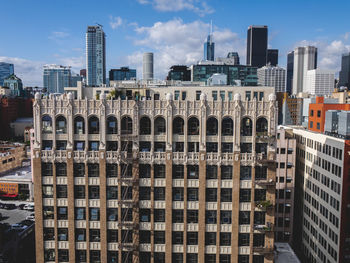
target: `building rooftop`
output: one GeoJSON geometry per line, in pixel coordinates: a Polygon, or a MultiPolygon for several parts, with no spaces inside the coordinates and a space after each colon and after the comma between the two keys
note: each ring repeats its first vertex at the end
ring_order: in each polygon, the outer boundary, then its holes
{"type": "Polygon", "coordinates": [[[275,263],[300,263],[300,261],[296,255],[293,250],[288,243],[275,243],[275,263]]]}
{"type": "Polygon", "coordinates": [[[28,181],[32,181],[32,176],[31,167],[29,163],[28,165],[2,173],[1,175],[0,173],[0,182],[12,182],[17,181],[15,182],[28,181]]]}

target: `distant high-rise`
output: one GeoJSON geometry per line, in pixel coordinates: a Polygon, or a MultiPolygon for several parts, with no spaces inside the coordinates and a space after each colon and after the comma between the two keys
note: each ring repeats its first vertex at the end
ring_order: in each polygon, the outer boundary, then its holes
{"type": "Polygon", "coordinates": [[[191,70],[185,65],[173,65],[175,66],[171,66],[170,70],[168,73],[167,80],[175,80],[186,81],[190,81],[191,79],[191,70]]]}
{"type": "Polygon", "coordinates": [[[57,65],[46,65],[42,68],[44,69],[43,76],[43,86],[49,94],[50,93],[63,93],[64,91],[64,87],[70,87],[71,85],[71,71],[70,67],[63,66],[57,65]]]}
{"type": "Polygon", "coordinates": [[[214,61],[214,57],[215,43],[213,41],[213,35],[210,33],[207,38],[207,40],[204,44],[204,60],[213,61],[214,61]]]}
{"type": "Polygon", "coordinates": [[[286,70],[280,67],[268,65],[258,69],[257,71],[258,79],[258,85],[261,86],[271,86],[275,88],[275,92],[285,92],[285,80],[286,70]]]}
{"type": "Polygon", "coordinates": [[[334,83],[335,77],[335,72],[333,71],[327,70],[315,69],[313,70],[308,70],[306,73],[305,78],[306,80],[304,88],[304,92],[306,92],[313,95],[322,96],[327,95],[331,95],[334,90],[335,82],[334,83]]]}
{"type": "Polygon", "coordinates": [[[240,60],[238,52],[229,52],[227,56],[228,57],[226,58],[233,59],[234,66],[235,65],[240,65],[240,60]]]}
{"type": "Polygon", "coordinates": [[[84,77],[78,74],[72,74],[71,77],[70,83],[70,87],[77,87],[77,83],[78,81],[82,81],[83,78],[84,77]]]}
{"type": "Polygon", "coordinates": [[[246,64],[255,67],[262,67],[266,65],[267,57],[268,32],[268,27],[266,26],[249,26],[247,33],[247,57],[246,64]]]}
{"type": "Polygon", "coordinates": [[[342,55],[341,71],[339,73],[339,80],[338,87],[343,86],[350,88],[350,53],[347,53],[342,55]]]}
{"type": "Polygon", "coordinates": [[[294,54],[293,77],[293,89],[291,93],[296,94],[300,92],[305,92],[306,86],[306,75],[308,70],[316,69],[317,67],[317,48],[313,46],[307,46],[305,47],[298,47],[294,50],[294,54]]]}
{"type": "Polygon", "coordinates": [[[88,26],[86,34],[86,59],[87,81],[87,86],[98,86],[102,84],[105,84],[106,80],[106,65],[105,42],[105,34],[103,30],[101,25],[95,26],[88,26]]]}
{"type": "Polygon", "coordinates": [[[122,67],[119,69],[111,69],[109,72],[109,80],[112,81],[116,81],[129,80],[136,79],[136,69],[131,69],[128,67],[122,67]]]}
{"type": "Polygon", "coordinates": [[[143,79],[146,80],[151,80],[154,78],[153,71],[153,53],[149,52],[147,52],[143,54],[143,79]]]}
{"type": "Polygon", "coordinates": [[[292,93],[293,81],[293,76],[294,58],[294,51],[290,52],[289,52],[287,56],[287,69],[286,86],[286,91],[289,95],[290,94],[292,93]]]}
{"type": "Polygon", "coordinates": [[[4,79],[8,77],[13,74],[14,74],[14,65],[10,63],[0,62],[0,86],[3,86],[4,82],[4,79]]]}
{"type": "Polygon", "coordinates": [[[268,49],[267,52],[267,59],[266,63],[267,65],[270,64],[272,66],[277,66],[278,64],[278,53],[279,53],[278,49],[268,49]]]}

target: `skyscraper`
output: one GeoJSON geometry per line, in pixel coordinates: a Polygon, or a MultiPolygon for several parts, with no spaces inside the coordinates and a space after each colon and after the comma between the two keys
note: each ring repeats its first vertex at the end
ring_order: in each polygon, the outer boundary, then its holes
{"type": "Polygon", "coordinates": [[[0,86],[3,86],[4,82],[4,79],[8,77],[13,74],[14,74],[14,65],[9,63],[1,62],[0,63],[0,86]]]}
{"type": "Polygon", "coordinates": [[[235,66],[236,65],[240,65],[240,60],[238,52],[229,52],[227,56],[227,58],[232,59],[235,66]]]}
{"type": "Polygon", "coordinates": [[[136,79],[136,69],[131,69],[128,67],[122,67],[119,69],[111,69],[109,72],[109,80],[112,81],[116,81],[129,80],[136,79]]]}
{"type": "Polygon", "coordinates": [[[42,68],[44,69],[43,74],[43,86],[49,94],[50,93],[63,93],[64,91],[64,87],[70,87],[71,85],[71,71],[70,67],[63,66],[59,65],[46,65],[42,68]]]}
{"type": "Polygon", "coordinates": [[[298,47],[294,50],[294,54],[293,77],[293,94],[296,94],[300,92],[305,92],[306,80],[306,75],[308,70],[316,69],[317,67],[317,48],[313,46],[307,46],[303,47],[298,47]]]}
{"type": "Polygon", "coordinates": [[[143,79],[146,80],[152,80],[154,76],[153,69],[153,53],[149,52],[147,52],[143,54],[143,79]]]}
{"type": "Polygon", "coordinates": [[[350,86],[350,53],[346,53],[342,55],[341,71],[339,73],[339,82],[338,86],[345,86],[349,88],[350,86]]]}
{"type": "Polygon", "coordinates": [[[101,25],[95,26],[88,26],[86,34],[86,58],[87,80],[87,86],[98,86],[102,84],[105,84],[106,80],[106,67],[105,44],[105,34],[103,30],[101,25]]]}
{"type": "Polygon", "coordinates": [[[247,57],[246,64],[251,66],[258,67],[262,67],[266,65],[267,58],[267,54],[268,32],[268,27],[266,26],[250,26],[248,27],[247,36],[247,57]]]}
{"type": "Polygon", "coordinates": [[[271,86],[275,88],[275,92],[285,92],[285,80],[286,70],[283,68],[275,66],[267,65],[257,70],[258,78],[258,85],[261,86],[271,86]]]}
{"type": "Polygon", "coordinates": [[[207,41],[204,44],[204,60],[213,61],[214,61],[214,55],[215,43],[213,41],[212,26],[211,24],[210,33],[207,37],[207,41]]]}
{"type": "Polygon", "coordinates": [[[266,63],[267,65],[270,64],[272,66],[277,66],[278,64],[278,51],[279,53],[278,49],[268,49],[267,52],[267,59],[266,63]]]}
{"type": "Polygon", "coordinates": [[[286,91],[289,95],[290,94],[292,93],[293,81],[293,76],[294,58],[294,51],[290,52],[289,52],[287,56],[287,70],[286,87],[286,91]]]}

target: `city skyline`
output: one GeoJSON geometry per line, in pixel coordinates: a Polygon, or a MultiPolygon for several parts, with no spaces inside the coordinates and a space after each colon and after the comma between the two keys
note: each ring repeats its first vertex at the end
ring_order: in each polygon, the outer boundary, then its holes
{"type": "MultiPolygon", "coordinates": [[[[177,64],[192,64],[203,58],[203,43],[210,29],[210,20],[213,20],[213,33],[216,45],[216,57],[226,56],[228,52],[237,51],[244,62],[246,55],[246,31],[249,25],[267,25],[269,29],[269,48],[275,48],[280,50],[279,56],[280,66],[285,67],[287,53],[297,46],[309,44],[317,46],[319,50],[319,68],[340,71],[341,54],[350,50],[350,41],[346,26],[346,6],[350,4],[344,1],[338,1],[344,8],[338,9],[339,5],[329,6],[319,4],[303,3],[304,8],[300,10],[297,2],[293,6],[275,1],[273,5],[266,6],[256,1],[249,3],[231,3],[225,0],[219,6],[213,1],[168,1],[164,0],[150,1],[136,1],[111,3],[102,1],[97,8],[91,8],[92,1],[69,3],[69,9],[63,3],[54,3],[49,7],[38,1],[30,4],[20,0],[16,0],[18,16],[14,17],[4,13],[4,18],[7,22],[7,27],[2,29],[2,37],[13,40],[0,43],[0,61],[14,63],[17,75],[22,78],[25,86],[42,85],[42,65],[47,64],[59,64],[72,67],[73,72],[78,72],[81,68],[85,68],[85,31],[87,26],[99,23],[103,25],[106,33],[106,50],[107,70],[127,65],[141,73],[143,52],[153,52],[155,57],[155,78],[164,79],[170,66],[177,64]],[[251,9],[253,16],[246,16],[244,10],[251,9]],[[234,17],[229,15],[233,7],[237,11],[234,17]],[[265,12],[273,12],[274,16],[267,17],[265,12]],[[298,11],[298,21],[293,18],[298,11]],[[257,7],[252,11],[251,6],[257,7]],[[30,14],[26,11],[33,10],[30,14]],[[27,23],[29,18],[32,23],[27,23]],[[12,34],[16,30],[17,34],[12,34]],[[312,8],[313,12],[308,11],[312,8]]],[[[3,3],[4,8],[10,7],[9,3],[3,3]]]]}

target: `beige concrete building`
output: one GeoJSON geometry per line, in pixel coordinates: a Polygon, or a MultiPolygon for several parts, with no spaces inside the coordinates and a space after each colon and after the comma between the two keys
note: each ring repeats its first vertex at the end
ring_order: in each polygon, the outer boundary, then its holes
{"type": "Polygon", "coordinates": [[[97,100],[86,97],[74,100],[72,94],[42,99],[37,95],[34,105],[33,173],[35,182],[36,254],[38,263],[45,262],[206,262],[273,262],[274,235],[275,175],[275,142],[277,118],[277,104],[273,87],[234,87],[230,86],[194,87],[173,87],[149,88],[149,100],[108,100],[103,92],[97,100]]]}
{"type": "Polygon", "coordinates": [[[13,169],[18,168],[22,166],[22,162],[26,159],[26,152],[25,145],[20,143],[12,143],[4,141],[0,141],[0,173],[3,173],[13,169]]]}

